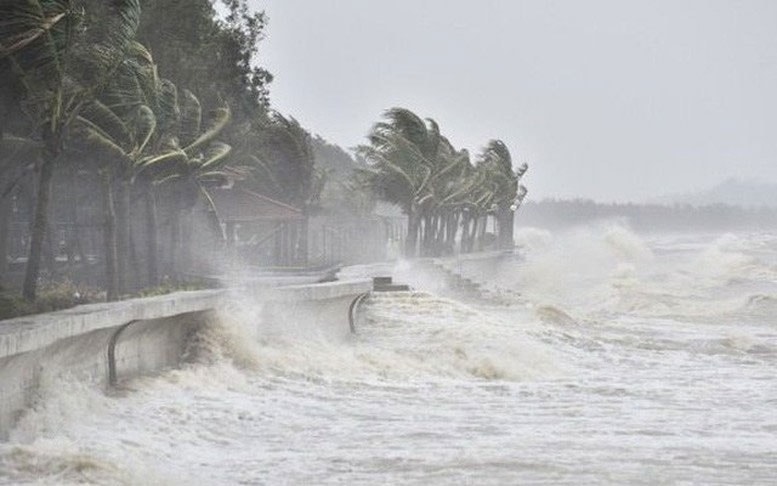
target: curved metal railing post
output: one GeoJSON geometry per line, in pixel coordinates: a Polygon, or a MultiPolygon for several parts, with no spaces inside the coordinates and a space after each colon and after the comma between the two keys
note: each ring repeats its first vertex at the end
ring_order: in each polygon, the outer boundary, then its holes
{"type": "Polygon", "coordinates": [[[123,332],[132,324],[138,322],[137,320],[133,320],[122,325],[114,332],[110,339],[108,347],[108,382],[111,387],[116,386],[118,382],[115,351],[118,339],[123,332]]]}
{"type": "Polygon", "coordinates": [[[368,296],[370,295],[370,291],[357,296],[351,303],[349,307],[348,315],[350,330],[352,334],[356,334],[355,319],[355,314],[359,304],[368,296]]]}

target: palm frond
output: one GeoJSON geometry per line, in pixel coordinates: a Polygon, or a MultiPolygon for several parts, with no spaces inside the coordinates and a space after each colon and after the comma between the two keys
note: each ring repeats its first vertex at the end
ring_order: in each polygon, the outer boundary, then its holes
{"type": "Polygon", "coordinates": [[[190,154],[212,141],[220,134],[231,118],[231,113],[228,107],[222,107],[214,110],[210,118],[208,127],[200,133],[195,139],[185,146],[183,150],[190,154]]]}

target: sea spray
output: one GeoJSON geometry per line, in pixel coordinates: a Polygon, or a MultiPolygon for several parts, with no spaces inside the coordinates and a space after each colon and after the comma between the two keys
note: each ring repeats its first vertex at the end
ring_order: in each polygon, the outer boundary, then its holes
{"type": "MultiPolygon", "coordinates": [[[[640,484],[646,476],[659,483],[768,484],[776,474],[774,453],[777,347],[772,301],[777,292],[770,271],[777,253],[777,238],[753,240],[745,234],[739,247],[724,246],[721,251],[750,257],[753,268],[738,273],[734,283],[727,277],[708,278],[696,261],[716,240],[703,235],[632,237],[601,226],[576,234],[554,234],[516,258],[501,260],[499,283],[521,293],[509,306],[494,306],[487,302],[461,302],[421,291],[373,296],[360,310],[356,335],[330,331],[311,322],[273,322],[250,299],[240,300],[223,321],[204,329],[191,348],[192,359],[181,369],[123,383],[121,393],[108,395],[58,383],[45,391],[11,443],[0,447],[0,483],[215,484],[458,483],[465,474],[503,484],[542,482],[640,484]],[[559,275],[539,271],[555,268],[571,273],[559,275]]],[[[347,321],[327,323],[332,329],[347,330],[347,321]]],[[[368,268],[347,270],[357,276],[368,268]]]]}
{"type": "Polygon", "coordinates": [[[508,322],[504,316],[490,315],[453,301],[423,293],[398,293],[375,296],[369,300],[360,338],[369,343],[365,348],[392,354],[394,363],[389,371],[393,373],[408,373],[416,376],[428,374],[452,377],[470,376],[488,379],[519,380],[555,376],[561,369],[560,357],[556,355],[525,333],[532,320],[530,312],[512,313],[508,322]]]}

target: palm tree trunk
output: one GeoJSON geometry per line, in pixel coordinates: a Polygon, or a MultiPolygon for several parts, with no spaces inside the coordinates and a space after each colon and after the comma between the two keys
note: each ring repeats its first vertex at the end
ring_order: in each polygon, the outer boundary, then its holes
{"type": "Polygon", "coordinates": [[[10,195],[8,197],[0,198],[0,284],[3,280],[3,278],[8,269],[8,262],[7,258],[8,254],[8,245],[11,210],[11,199],[10,195]]]}
{"type": "Polygon", "coordinates": [[[129,279],[128,273],[130,272],[129,257],[130,213],[130,192],[129,181],[125,180],[119,180],[116,186],[117,190],[115,205],[116,213],[116,240],[117,262],[118,284],[118,292],[122,293],[127,291],[127,283],[129,279]]]}
{"type": "Polygon", "coordinates": [[[113,183],[110,169],[105,167],[102,171],[103,181],[103,200],[104,226],[105,264],[107,300],[114,301],[118,299],[118,286],[119,288],[117,261],[116,228],[116,219],[113,190],[113,183]]]}
{"type": "Polygon", "coordinates": [[[459,244],[459,251],[462,253],[466,253],[467,249],[469,233],[470,220],[469,211],[467,211],[462,213],[461,230],[462,232],[459,244]]]}
{"type": "Polygon", "coordinates": [[[448,216],[447,229],[444,242],[445,249],[447,253],[455,253],[455,246],[456,236],[458,232],[459,224],[459,215],[458,211],[452,211],[448,216]]]}
{"type": "Polygon", "coordinates": [[[488,217],[477,213],[474,218],[473,224],[471,229],[472,231],[470,241],[470,252],[478,251],[479,247],[480,239],[480,228],[484,219],[488,217]]]}
{"type": "Polygon", "coordinates": [[[485,236],[488,224],[488,218],[489,218],[488,214],[484,214],[482,218],[479,218],[479,230],[478,228],[476,247],[477,251],[482,251],[485,246],[485,236]]]}
{"type": "Polygon", "coordinates": [[[79,221],[79,207],[78,200],[79,192],[76,188],[77,180],[75,175],[75,171],[71,171],[70,175],[71,193],[68,202],[69,206],[68,210],[72,224],[73,225],[68,235],[69,259],[68,264],[74,268],[80,265],[84,269],[87,263],[83,252],[80,240],[79,221]],[[72,255],[72,263],[70,260],[72,255]]]}
{"type": "Polygon", "coordinates": [[[180,254],[181,226],[182,210],[174,209],[172,213],[173,216],[171,220],[170,239],[170,258],[169,260],[171,269],[170,272],[171,276],[175,281],[179,281],[178,273],[180,266],[180,254]]]}
{"type": "Polygon", "coordinates": [[[513,236],[514,232],[513,227],[514,226],[513,219],[514,214],[508,207],[500,210],[497,214],[498,224],[498,245],[499,249],[508,249],[513,247],[513,236]]]}
{"type": "Polygon", "coordinates": [[[469,228],[469,233],[467,239],[467,252],[470,253],[474,251],[479,223],[480,218],[478,214],[473,214],[469,228]]]}
{"type": "Polygon", "coordinates": [[[43,245],[48,225],[49,207],[54,169],[54,156],[50,159],[43,162],[40,169],[37,198],[36,198],[34,215],[32,225],[31,240],[23,286],[23,297],[28,301],[35,301],[37,291],[43,245]]]}
{"type": "Polygon", "coordinates": [[[415,257],[417,253],[416,252],[419,229],[419,223],[420,223],[418,215],[411,210],[408,214],[407,232],[405,242],[405,257],[410,258],[415,257]]]}
{"type": "Polygon", "coordinates": [[[146,214],[146,252],[148,279],[149,286],[157,286],[159,282],[158,253],[158,232],[156,200],[153,186],[149,185],[144,194],[144,198],[146,214]]]}
{"type": "Polygon", "coordinates": [[[437,242],[436,240],[437,251],[439,255],[446,253],[446,247],[448,227],[450,218],[448,211],[440,212],[439,219],[439,226],[437,232],[437,242]]]}
{"type": "Polygon", "coordinates": [[[430,249],[430,244],[431,236],[433,232],[432,225],[432,217],[429,213],[423,216],[423,234],[421,248],[421,256],[428,256],[430,249]]]}
{"type": "Polygon", "coordinates": [[[57,245],[56,226],[52,221],[51,215],[50,214],[43,250],[43,255],[45,263],[45,267],[51,276],[57,273],[56,263],[56,253],[57,245]]]}

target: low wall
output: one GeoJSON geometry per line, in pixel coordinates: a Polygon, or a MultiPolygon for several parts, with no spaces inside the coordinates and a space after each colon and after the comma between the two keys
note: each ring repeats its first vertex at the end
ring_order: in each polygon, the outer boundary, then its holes
{"type": "Polygon", "coordinates": [[[0,439],[5,439],[16,419],[35,399],[37,391],[42,383],[67,375],[103,386],[131,377],[160,371],[180,364],[190,338],[239,298],[248,298],[261,303],[266,319],[283,320],[305,319],[314,322],[341,322],[344,334],[348,332],[348,305],[356,296],[372,289],[368,280],[292,286],[270,289],[215,290],[184,292],[107,304],[86,305],[59,312],[0,321],[0,439]]]}

